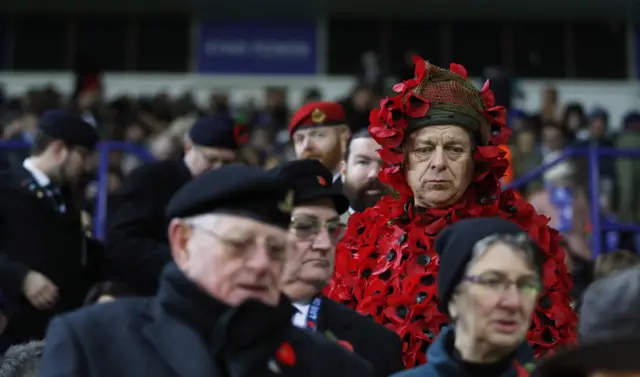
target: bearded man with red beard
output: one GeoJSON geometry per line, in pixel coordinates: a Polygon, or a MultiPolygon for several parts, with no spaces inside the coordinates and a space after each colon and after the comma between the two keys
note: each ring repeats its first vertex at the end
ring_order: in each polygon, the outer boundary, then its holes
{"type": "MultiPolygon", "coordinates": [[[[337,247],[334,277],[325,293],[328,297],[345,304],[397,332],[403,340],[404,362],[409,368],[426,362],[426,350],[442,329],[450,323],[450,319],[438,309],[436,282],[440,264],[435,248],[435,237],[449,225],[461,219],[477,217],[499,217],[514,222],[529,234],[546,258],[540,278],[543,286],[527,337],[537,356],[543,355],[576,340],[577,317],[571,307],[571,278],[564,263],[565,254],[559,233],[548,226],[548,218],[538,214],[529,203],[515,196],[512,190],[502,191],[500,180],[509,164],[499,146],[507,143],[510,132],[506,125],[506,109],[495,105],[495,98],[487,81],[480,91],[467,79],[467,71],[460,65],[452,63],[449,70],[440,68],[416,56],[414,78],[394,86],[397,95],[383,99],[379,108],[371,112],[369,133],[382,148],[378,151],[385,165],[379,175],[380,181],[396,192],[384,197],[374,207],[351,215],[346,233],[337,247]]],[[[480,289],[490,289],[491,282],[474,280],[470,275],[466,281],[480,289]]],[[[496,319],[501,313],[486,313],[496,319]]]]}
{"type": "Polygon", "coordinates": [[[314,158],[322,162],[333,174],[335,183],[342,183],[338,179],[342,160],[350,134],[349,128],[346,122],[345,112],[340,104],[331,102],[312,102],[302,106],[294,115],[289,123],[289,135],[292,140],[295,154],[297,159],[314,158]]]}

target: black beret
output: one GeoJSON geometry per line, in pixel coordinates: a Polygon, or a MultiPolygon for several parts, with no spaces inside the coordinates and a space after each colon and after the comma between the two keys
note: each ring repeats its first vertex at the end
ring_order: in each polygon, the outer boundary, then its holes
{"type": "Polygon", "coordinates": [[[342,214],[348,210],[349,206],[348,200],[339,189],[333,186],[333,177],[330,171],[317,159],[301,159],[287,162],[273,168],[275,174],[291,181],[292,186],[295,192],[294,201],[295,206],[321,199],[331,199],[338,214],[342,214]]]}
{"type": "Polygon", "coordinates": [[[169,219],[193,216],[209,213],[225,213],[249,218],[287,229],[290,223],[294,194],[289,181],[281,178],[268,171],[262,170],[256,167],[238,164],[231,164],[214,170],[203,173],[182,187],[172,198],[168,204],[166,214],[169,219]]]}
{"type": "Polygon", "coordinates": [[[39,120],[38,127],[42,132],[51,137],[62,141],[69,146],[80,146],[91,150],[95,148],[99,140],[99,136],[95,127],[83,119],[79,116],[63,110],[51,110],[43,114],[39,120]]]}
{"type": "Polygon", "coordinates": [[[468,264],[472,257],[473,248],[476,243],[489,236],[498,234],[503,235],[507,234],[515,235],[527,233],[516,224],[510,221],[496,217],[482,217],[477,218],[461,220],[445,228],[436,238],[436,251],[439,256],[439,268],[437,280],[439,309],[444,313],[448,313],[448,304],[455,289],[462,279],[468,264]]]}
{"type": "Polygon", "coordinates": [[[239,146],[248,142],[248,132],[246,127],[236,123],[234,119],[227,114],[222,113],[204,117],[198,120],[192,127],[189,132],[189,138],[194,144],[206,147],[221,148],[236,150],[239,146]]]}

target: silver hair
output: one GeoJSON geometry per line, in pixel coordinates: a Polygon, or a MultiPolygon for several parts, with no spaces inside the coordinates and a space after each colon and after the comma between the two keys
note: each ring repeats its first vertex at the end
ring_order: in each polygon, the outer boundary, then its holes
{"type": "Polygon", "coordinates": [[[504,244],[511,247],[516,250],[521,252],[525,258],[526,263],[534,269],[538,274],[540,271],[540,267],[537,262],[537,253],[536,248],[526,233],[521,233],[516,235],[510,234],[493,234],[482,239],[473,246],[471,259],[467,265],[467,270],[492,246],[498,243],[504,244]]]}
{"type": "Polygon", "coordinates": [[[38,370],[39,363],[44,351],[44,341],[31,341],[26,343],[21,344],[10,347],[5,353],[0,364],[0,377],[36,377],[38,370]]]}

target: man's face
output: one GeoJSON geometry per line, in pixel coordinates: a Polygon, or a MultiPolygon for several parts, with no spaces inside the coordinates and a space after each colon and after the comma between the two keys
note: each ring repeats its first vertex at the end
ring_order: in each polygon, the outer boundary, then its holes
{"type": "Polygon", "coordinates": [[[251,219],[229,215],[211,214],[184,220],[173,219],[169,228],[169,236],[173,257],[178,267],[203,290],[213,297],[230,306],[238,306],[248,299],[256,299],[274,307],[278,304],[280,295],[279,285],[286,257],[291,246],[289,233],[284,229],[251,219]]]}
{"type": "Polygon", "coordinates": [[[472,180],[474,167],[472,140],[468,132],[459,126],[450,125],[424,127],[409,135],[407,146],[408,151],[406,177],[407,181],[415,196],[416,204],[422,207],[431,208],[443,208],[454,204],[463,196],[472,180]]]}
{"type": "Polygon", "coordinates": [[[343,130],[343,127],[335,126],[328,126],[326,127],[321,127],[305,128],[296,130],[293,135],[293,142],[295,154],[298,159],[312,158],[320,160],[328,169],[334,173],[338,170],[346,144],[342,133],[347,131],[343,130]]]}
{"type": "Polygon", "coordinates": [[[361,212],[370,207],[374,206],[386,192],[386,189],[378,179],[378,174],[382,167],[382,160],[377,151],[380,147],[372,138],[364,137],[355,139],[351,141],[349,155],[341,173],[344,189],[344,193],[349,200],[352,208],[356,211],[361,212]]]}
{"type": "Polygon", "coordinates": [[[343,228],[338,215],[331,200],[325,199],[316,202],[295,207],[292,213],[292,222],[290,228],[294,238],[294,247],[288,260],[282,281],[282,285],[301,284],[313,287],[318,291],[328,284],[334,269],[335,247],[337,241],[341,235],[343,228]]]}
{"type": "Polygon", "coordinates": [[[64,182],[76,182],[85,171],[85,167],[91,155],[90,151],[82,147],[76,146],[74,147],[67,147],[65,156],[60,167],[60,171],[61,177],[64,182]]]}
{"type": "Polygon", "coordinates": [[[230,164],[235,162],[237,156],[236,152],[230,149],[224,148],[207,147],[196,145],[192,145],[186,153],[191,154],[190,158],[192,173],[196,176],[208,171],[217,169],[222,166],[230,164]]]}
{"type": "Polygon", "coordinates": [[[542,140],[545,146],[552,151],[556,151],[561,150],[564,146],[564,136],[562,132],[558,127],[552,126],[545,126],[542,131],[542,140]]]}

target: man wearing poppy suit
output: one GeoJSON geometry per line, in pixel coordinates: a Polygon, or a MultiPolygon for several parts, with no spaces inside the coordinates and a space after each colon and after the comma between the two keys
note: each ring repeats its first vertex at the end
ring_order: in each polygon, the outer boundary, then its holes
{"type": "Polygon", "coordinates": [[[103,248],[83,228],[79,209],[74,205],[72,188],[84,171],[85,162],[99,140],[96,129],[78,116],[59,110],[44,112],[40,119],[35,133],[29,156],[21,165],[2,172],[0,178],[0,285],[3,295],[8,325],[3,334],[12,345],[43,337],[50,319],[54,316],[80,307],[91,286],[102,279],[101,270],[103,248]]]}
{"type": "Polygon", "coordinates": [[[289,125],[289,134],[293,144],[295,154],[298,159],[312,158],[321,161],[323,165],[329,169],[333,175],[332,179],[341,190],[340,170],[342,159],[347,147],[347,143],[350,136],[350,132],[343,107],[339,103],[329,102],[312,102],[302,106],[293,116],[289,125]]]}
{"type": "Polygon", "coordinates": [[[246,139],[247,133],[241,126],[237,126],[232,118],[225,114],[220,114],[202,118],[193,125],[185,139],[185,157],[181,160],[160,161],[144,165],[132,172],[125,182],[118,196],[119,202],[114,213],[110,218],[106,242],[107,256],[114,277],[126,284],[135,294],[147,296],[155,294],[160,274],[163,268],[171,259],[167,236],[167,223],[164,217],[165,208],[170,199],[183,185],[204,172],[235,162],[237,149],[246,139]]]}
{"type": "Polygon", "coordinates": [[[386,377],[403,368],[401,339],[394,332],[378,324],[370,318],[360,315],[351,309],[322,295],[321,292],[328,283],[333,272],[335,253],[335,246],[345,226],[340,222],[340,215],[349,209],[349,200],[331,183],[332,173],[316,159],[304,159],[286,163],[273,169],[276,174],[292,181],[295,194],[290,229],[294,237],[294,251],[288,259],[282,279],[281,288],[293,303],[298,311],[292,319],[294,325],[312,331],[322,333],[329,338],[346,347],[371,363],[377,376],[386,377]]]}

